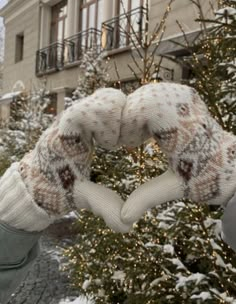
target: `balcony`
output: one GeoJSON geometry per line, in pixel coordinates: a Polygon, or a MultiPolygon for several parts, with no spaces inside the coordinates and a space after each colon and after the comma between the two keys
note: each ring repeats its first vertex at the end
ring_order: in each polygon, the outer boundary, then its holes
{"type": "Polygon", "coordinates": [[[74,63],[80,60],[83,54],[87,52],[88,50],[92,50],[98,54],[101,52],[101,31],[98,30],[94,28],[93,28],[88,29],[88,30],[80,32],[77,34],[68,38],[64,41],[65,46],[64,61],[65,65],[68,64],[74,63]]]}
{"type": "Polygon", "coordinates": [[[101,31],[93,28],[88,29],[88,30],[81,32],[66,39],[62,43],[58,42],[54,43],[47,47],[42,49],[38,50],[36,54],[36,75],[39,76],[50,73],[59,71],[74,64],[78,65],[78,61],[81,59],[82,55],[90,49],[94,50],[98,55],[101,51],[101,31]]]}
{"type": "Polygon", "coordinates": [[[135,9],[104,22],[102,26],[102,32],[94,28],[89,28],[88,30],[77,33],[77,34],[67,38],[62,42],[56,42],[44,48],[37,51],[36,56],[36,75],[38,76],[62,70],[78,64],[83,54],[89,50],[94,50],[98,55],[103,50],[108,51],[132,46],[133,42],[141,41],[143,37],[146,18],[146,9],[142,7],[139,7],[135,9]]]}
{"type": "Polygon", "coordinates": [[[111,50],[124,48],[130,46],[132,46],[133,42],[141,41],[144,33],[145,24],[146,18],[145,19],[146,13],[146,9],[143,7],[139,7],[128,12],[121,15],[115,17],[103,23],[102,44],[103,49],[108,51],[111,50]]]}
{"type": "Polygon", "coordinates": [[[44,75],[42,74],[58,71],[62,69],[64,65],[64,44],[62,43],[56,42],[45,48],[38,50],[36,54],[36,75],[44,75]]]}

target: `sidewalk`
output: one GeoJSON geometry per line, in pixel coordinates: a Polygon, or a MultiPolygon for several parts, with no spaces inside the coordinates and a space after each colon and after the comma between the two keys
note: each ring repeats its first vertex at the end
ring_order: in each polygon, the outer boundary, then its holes
{"type": "Polygon", "coordinates": [[[72,245],[75,238],[71,229],[71,225],[75,219],[71,218],[66,218],[49,227],[45,232],[41,240],[41,248],[42,246],[41,254],[36,261],[26,279],[17,290],[8,304],[58,304],[61,299],[68,297],[75,298],[79,296],[78,292],[71,287],[66,273],[61,270],[61,265],[66,262],[66,258],[62,256],[63,247],[72,245]]]}

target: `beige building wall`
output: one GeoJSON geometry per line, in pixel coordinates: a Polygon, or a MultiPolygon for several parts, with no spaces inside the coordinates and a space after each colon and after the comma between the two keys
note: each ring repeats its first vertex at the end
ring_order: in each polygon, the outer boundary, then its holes
{"type": "MultiPolygon", "coordinates": [[[[181,35],[180,29],[176,21],[180,23],[185,33],[193,32],[199,29],[199,23],[195,21],[199,16],[199,9],[189,0],[175,0],[170,7],[170,12],[167,19],[165,24],[166,28],[164,38],[172,37],[177,35],[181,35]]],[[[150,29],[152,30],[155,26],[155,25],[161,21],[168,6],[170,0],[151,0],[150,19],[150,29]]],[[[200,0],[201,7],[205,17],[213,17],[213,12],[210,3],[212,4],[215,9],[219,5],[217,0],[208,1],[204,0],[200,0]]]]}
{"type": "MultiPolygon", "coordinates": [[[[78,78],[80,72],[77,66],[66,68],[60,71],[45,75],[42,77],[36,77],[35,73],[36,59],[36,51],[40,48],[49,46],[50,18],[50,6],[58,2],[58,0],[11,0],[5,10],[1,10],[5,20],[6,31],[5,42],[5,58],[4,67],[3,94],[21,89],[15,84],[22,82],[27,90],[40,87],[42,80],[46,80],[47,88],[51,91],[58,94],[58,103],[57,108],[59,112],[64,108],[64,98],[68,91],[76,87],[78,78]],[[15,55],[16,35],[20,33],[24,33],[24,56],[22,61],[15,63],[15,55]]],[[[166,30],[164,38],[175,37],[182,34],[176,22],[178,20],[186,33],[195,31],[199,28],[199,24],[194,20],[199,16],[199,12],[190,0],[175,0],[172,5],[170,14],[166,22],[166,30]]],[[[128,65],[132,62],[129,51],[119,51],[104,53],[106,67],[107,67],[111,82],[115,82],[119,79],[114,68],[114,60],[117,64],[120,79],[129,80],[133,77],[128,65]],[[111,59],[108,64],[106,62],[110,55],[111,59]]],[[[152,30],[158,21],[159,24],[170,0],[150,0],[150,30],[152,30]]],[[[68,27],[67,37],[77,33],[79,0],[68,0],[69,5],[68,10],[68,27]]],[[[103,21],[106,21],[112,18],[114,13],[114,0],[104,0],[103,21]]],[[[178,65],[164,59],[163,64],[170,69],[174,69],[174,81],[179,81],[181,78],[182,68],[178,65]]],[[[200,0],[205,15],[210,16],[212,11],[209,5],[209,1],[200,0]]],[[[217,0],[212,0],[213,4],[217,7],[217,0]]]]}
{"type": "Polygon", "coordinates": [[[27,89],[38,83],[38,80],[35,76],[35,69],[36,51],[38,47],[39,31],[38,32],[39,20],[39,8],[38,1],[33,0],[23,1],[18,1],[21,5],[10,10],[5,14],[5,25],[6,29],[5,36],[5,46],[4,69],[3,89],[3,93],[6,93],[14,91],[14,87],[17,82],[22,81],[27,89]],[[24,36],[24,41],[23,60],[16,63],[15,61],[16,47],[16,36],[22,32],[24,36]]]}
{"type": "MultiPolygon", "coordinates": [[[[189,0],[175,0],[170,7],[170,11],[165,23],[166,30],[164,31],[163,42],[171,38],[182,36],[182,33],[176,21],[180,23],[183,30],[186,34],[194,32],[200,29],[199,23],[195,21],[199,16],[199,9],[189,0]]],[[[131,70],[128,68],[128,64],[131,65],[135,72],[139,74],[138,70],[133,62],[133,61],[128,50],[121,52],[115,52],[115,55],[111,54],[114,52],[108,52],[108,57],[111,57],[108,67],[111,81],[117,81],[118,77],[116,72],[114,69],[114,61],[118,68],[118,72],[120,79],[130,79],[132,76],[131,70]]],[[[149,7],[150,8],[149,15],[149,34],[153,33],[155,26],[160,23],[164,16],[170,0],[149,0],[149,7]]],[[[166,59],[164,59],[161,64],[168,69],[174,69],[174,74],[173,81],[179,82],[182,77],[182,67],[166,59]]],[[[204,17],[213,17],[213,11],[209,1],[201,0],[200,1],[204,17]]],[[[218,0],[212,0],[211,3],[216,10],[218,6],[218,0]]],[[[134,56],[142,69],[142,62],[140,62],[138,54],[134,56]]],[[[165,77],[166,72],[163,70],[161,75],[164,80],[168,80],[165,77]]],[[[160,61],[158,55],[156,58],[156,62],[160,61]]],[[[157,40],[160,38],[161,32],[157,40]]]]}
{"type": "MultiPolygon", "coordinates": [[[[42,84],[46,80],[47,89],[54,93],[58,93],[58,110],[61,111],[64,106],[64,98],[66,94],[67,88],[71,88],[76,87],[78,76],[78,66],[68,69],[50,74],[47,74],[42,77],[36,77],[35,71],[36,63],[36,51],[41,47],[49,46],[50,20],[46,19],[51,14],[46,10],[51,8],[46,4],[42,7],[46,8],[43,16],[39,13],[42,8],[38,0],[19,0],[11,3],[4,14],[6,31],[5,36],[5,48],[4,71],[4,75],[2,95],[17,90],[24,89],[28,90],[40,88],[42,84]],[[22,32],[24,36],[24,51],[23,60],[15,63],[16,45],[16,36],[22,32]],[[21,82],[22,86],[18,87],[21,82]]],[[[3,112],[5,118],[8,112],[5,110],[6,106],[2,106],[2,114],[3,112]]],[[[50,3],[55,5],[55,1],[50,3]]]]}
{"type": "Polygon", "coordinates": [[[0,107],[0,121],[5,121],[9,118],[10,114],[10,104],[1,104],[0,107]]]}

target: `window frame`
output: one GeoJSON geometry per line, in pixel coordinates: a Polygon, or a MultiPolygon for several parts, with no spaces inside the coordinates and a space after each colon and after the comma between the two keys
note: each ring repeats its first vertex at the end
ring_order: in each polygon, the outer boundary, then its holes
{"type": "Polygon", "coordinates": [[[25,37],[24,32],[19,32],[21,33],[17,33],[15,37],[15,63],[17,63],[23,61],[24,57],[24,51],[25,37]]]}
{"type": "Polygon", "coordinates": [[[67,12],[67,13],[60,17],[59,14],[60,9],[65,6],[67,6],[67,10],[68,8],[68,0],[63,0],[58,3],[52,6],[51,9],[51,14],[50,33],[50,43],[61,42],[65,39],[66,34],[65,32],[67,19],[68,15],[68,10],[67,12]],[[63,24],[63,31],[62,29],[63,34],[62,39],[59,42],[58,36],[58,30],[59,24],[62,20],[63,24]],[[53,16],[54,12],[53,13],[54,8],[56,10],[58,10],[56,16],[53,16]],[[55,27],[54,31],[56,31],[53,34],[53,28],[55,27]]]}
{"type": "MultiPolygon", "coordinates": [[[[134,0],[127,0],[127,10],[125,7],[125,10],[121,12],[122,6],[121,1],[119,0],[115,0],[115,4],[114,17],[118,18],[117,19],[117,23],[115,27],[115,44],[119,45],[121,36],[119,27],[120,17],[127,13],[127,25],[126,29],[127,33],[130,33],[131,29],[130,26],[131,18],[129,14],[129,13],[133,10],[137,8],[132,8],[132,1],[134,0]]],[[[129,35],[126,35],[126,47],[129,46],[130,42],[130,38],[129,35]]],[[[144,0],[139,0],[139,5],[136,7],[143,7],[144,3],[144,0]]],[[[119,49],[119,47],[115,47],[115,49],[119,49]]]]}
{"type": "Polygon", "coordinates": [[[83,9],[87,9],[86,16],[86,22],[85,29],[83,29],[83,30],[87,30],[90,28],[89,25],[90,17],[91,19],[90,12],[90,8],[94,3],[95,5],[95,15],[92,17],[95,17],[95,27],[97,30],[98,26],[98,11],[99,5],[98,5],[101,0],[91,0],[85,3],[84,4],[82,0],[79,9],[79,31],[82,31],[83,18],[83,9]]]}
{"type": "MultiPolygon", "coordinates": [[[[117,16],[121,15],[120,12],[122,7],[121,2],[120,0],[116,0],[115,3],[115,10],[114,14],[115,12],[114,16],[117,16]]],[[[128,0],[128,9],[124,12],[129,12],[131,10],[132,6],[132,1],[134,0],[128,0]]],[[[139,0],[140,2],[139,6],[137,7],[140,7],[144,5],[144,0],[139,0]]]]}

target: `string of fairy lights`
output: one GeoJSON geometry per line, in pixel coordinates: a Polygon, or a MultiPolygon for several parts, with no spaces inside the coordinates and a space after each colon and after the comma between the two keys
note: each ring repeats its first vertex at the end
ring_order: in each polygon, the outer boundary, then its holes
{"type": "MultiPolygon", "coordinates": [[[[83,285],[85,279],[90,280],[90,284],[94,288],[88,289],[90,295],[92,291],[99,301],[98,303],[110,303],[105,294],[115,294],[119,289],[129,293],[135,292],[137,282],[137,278],[128,275],[123,279],[122,283],[112,279],[114,272],[121,269],[128,271],[132,269],[132,274],[136,274],[145,282],[151,274],[153,278],[162,278],[154,285],[149,285],[142,290],[152,291],[156,297],[163,296],[162,292],[163,288],[168,288],[168,293],[177,294],[174,282],[177,278],[175,273],[171,269],[170,265],[166,264],[166,258],[158,247],[161,248],[163,244],[161,231],[153,233],[157,228],[158,221],[154,218],[151,225],[147,227],[146,221],[150,222],[150,216],[145,219],[145,223],[133,234],[129,236],[124,235],[117,237],[110,232],[107,228],[99,228],[93,238],[89,238],[87,246],[83,245],[89,237],[85,233],[85,239],[72,250],[68,250],[67,253],[74,265],[79,265],[76,275],[78,279],[76,286],[83,285]],[[148,240],[152,242],[152,247],[146,246],[148,240]],[[108,284],[109,280],[109,293],[104,284],[108,284]],[[123,268],[127,263],[131,263],[128,268],[123,268]],[[101,290],[97,292],[96,283],[101,290]],[[149,270],[144,267],[145,263],[148,265],[149,270]],[[96,271],[97,266],[101,271],[96,271]],[[147,238],[149,234],[151,238],[147,238]],[[121,261],[125,261],[123,265],[121,261]],[[173,288],[169,287],[173,284],[173,288]],[[102,288],[104,290],[101,294],[102,288]]],[[[191,249],[189,253],[195,254],[197,259],[206,258],[211,264],[210,268],[212,276],[216,275],[220,287],[228,297],[230,297],[229,290],[235,287],[235,282],[232,275],[235,271],[231,263],[232,261],[227,254],[220,252],[220,255],[226,260],[225,269],[221,269],[218,262],[219,256],[219,251],[212,246],[212,238],[205,227],[198,236],[199,240],[195,242],[190,242],[188,238],[182,239],[182,245],[187,247],[191,243],[191,249]]],[[[186,205],[185,214],[194,209],[194,214],[190,213],[190,220],[194,223],[198,223],[198,230],[201,225],[201,221],[202,209],[195,206],[190,209],[189,205],[186,205]]],[[[95,221],[93,216],[86,218],[86,223],[83,222],[84,227],[84,231],[91,231],[91,223],[95,221]]],[[[187,268],[181,270],[181,274],[186,277],[192,274],[187,268]]],[[[178,243],[179,238],[176,234],[172,239],[173,243],[178,243]]],[[[181,251],[176,251],[175,256],[181,258],[181,251]]],[[[209,283],[211,280],[211,273],[205,277],[209,283]]],[[[217,245],[224,249],[225,244],[219,242],[217,245]]],[[[216,294],[217,298],[223,303],[223,298],[216,294]]],[[[165,233],[166,238],[171,231],[165,233]]],[[[186,230],[186,224],[181,228],[186,230]]],[[[151,299],[149,303],[156,303],[151,299]]]]}
{"type": "MultiPolygon", "coordinates": [[[[176,290],[176,282],[179,274],[185,277],[191,276],[192,272],[185,263],[184,268],[175,271],[171,262],[171,258],[177,258],[183,263],[188,260],[184,257],[183,249],[187,248],[189,257],[194,261],[207,261],[210,271],[205,276],[204,283],[193,285],[194,289],[209,291],[212,297],[219,303],[225,303],[225,299],[217,290],[212,282],[216,280],[219,287],[226,297],[230,298],[232,291],[236,289],[235,278],[234,258],[230,253],[230,248],[219,238],[215,238],[214,231],[215,224],[208,225],[207,221],[208,217],[213,220],[212,214],[207,206],[194,204],[190,201],[181,206],[167,204],[168,212],[163,213],[168,217],[174,219],[171,225],[159,229],[160,220],[156,217],[162,210],[153,210],[153,214],[147,213],[139,224],[134,225],[134,232],[128,235],[115,235],[99,221],[96,225],[93,216],[86,215],[86,217],[80,216],[80,226],[81,242],[66,251],[66,255],[70,258],[71,263],[75,266],[74,283],[78,287],[83,285],[85,280],[89,281],[90,286],[83,292],[93,295],[97,303],[111,303],[111,295],[115,295],[119,291],[127,294],[146,293],[148,300],[144,303],[155,304],[157,298],[173,296],[176,304],[183,300],[182,295],[191,298],[191,291],[186,284],[184,289],[176,290]],[[172,257],[163,253],[162,247],[169,242],[174,245],[175,251],[172,257]],[[113,273],[124,269],[125,275],[121,281],[113,279],[113,273]],[[160,278],[154,284],[152,278],[160,278]],[[195,236],[194,240],[189,236],[195,236]],[[151,246],[147,246],[150,242],[151,246]]],[[[146,181],[147,175],[147,155],[142,147],[134,151],[132,156],[139,165],[139,170],[135,170],[135,179],[140,184],[146,181]]],[[[139,59],[142,67],[146,67],[138,80],[143,84],[152,81],[147,66],[153,60],[149,57],[139,59]]],[[[203,45],[204,55],[208,61],[214,60],[211,50],[212,43],[218,45],[221,39],[218,37],[203,45]]],[[[227,110],[225,105],[217,103],[209,105],[209,110],[213,113],[215,118],[219,119],[223,111],[227,110]]],[[[201,72],[203,77],[198,85],[203,91],[205,84],[210,82],[214,73],[210,70],[201,72]]],[[[117,66],[115,66],[116,79],[114,86],[121,88],[122,82],[117,66]]],[[[202,62],[197,52],[193,52],[192,56],[195,65],[202,66],[202,62]]],[[[153,158],[158,159],[164,166],[165,160],[160,160],[159,148],[155,146],[153,158]]],[[[149,35],[146,30],[145,39],[141,41],[143,47],[148,38],[153,39],[154,35],[149,35]]],[[[106,57],[106,63],[109,67],[113,62],[112,57],[106,57]]],[[[236,49],[232,47],[227,50],[233,53],[236,49]]],[[[113,179],[119,179],[119,174],[115,174],[113,179]]],[[[220,0],[219,5],[223,5],[226,1],[220,0]]],[[[132,75],[134,79],[137,73],[133,71],[132,75]]],[[[99,170],[102,170],[102,166],[99,162],[99,170]]],[[[222,125],[226,127],[225,122],[221,121],[222,125]]],[[[225,59],[231,61],[230,56],[225,59]]],[[[167,12],[172,8],[168,7],[167,12]]]]}

